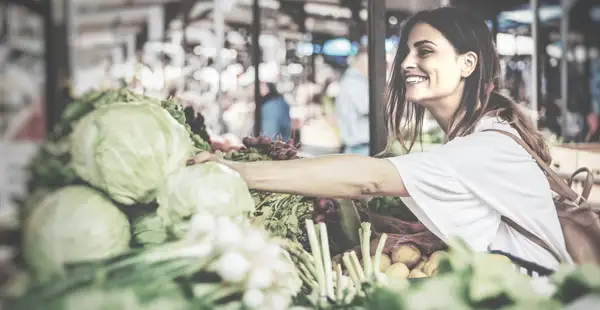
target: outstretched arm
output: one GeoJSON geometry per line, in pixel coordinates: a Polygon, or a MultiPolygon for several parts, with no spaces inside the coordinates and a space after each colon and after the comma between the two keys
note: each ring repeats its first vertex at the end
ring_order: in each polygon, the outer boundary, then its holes
{"type": "MultiPolygon", "coordinates": [[[[241,174],[250,188],[264,191],[295,194],[314,197],[361,198],[371,196],[408,196],[402,180],[393,164],[387,160],[355,155],[332,155],[313,158],[300,159],[287,161],[243,162],[235,162],[216,159],[221,163],[227,165],[241,174]]],[[[212,160],[207,154],[201,154],[195,159],[196,163],[212,160]]]]}

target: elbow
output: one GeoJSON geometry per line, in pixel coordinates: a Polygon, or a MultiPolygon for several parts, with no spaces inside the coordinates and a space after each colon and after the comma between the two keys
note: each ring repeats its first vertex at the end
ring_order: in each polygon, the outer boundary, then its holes
{"type": "Polygon", "coordinates": [[[379,196],[382,195],[382,187],[380,182],[374,181],[367,181],[369,182],[364,182],[360,184],[360,185],[356,187],[355,194],[353,198],[358,199],[362,199],[375,196],[379,196]]]}

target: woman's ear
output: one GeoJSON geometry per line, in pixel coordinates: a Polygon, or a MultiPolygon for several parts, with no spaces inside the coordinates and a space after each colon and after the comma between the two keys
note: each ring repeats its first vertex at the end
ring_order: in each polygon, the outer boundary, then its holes
{"type": "Polygon", "coordinates": [[[461,73],[463,78],[467,78],[468,77],[472,74],[476,67],[477,66],[478,58],[477,54],[473,52],[467,52],[461,56],[462,60],[462,71],[461,73]]]}

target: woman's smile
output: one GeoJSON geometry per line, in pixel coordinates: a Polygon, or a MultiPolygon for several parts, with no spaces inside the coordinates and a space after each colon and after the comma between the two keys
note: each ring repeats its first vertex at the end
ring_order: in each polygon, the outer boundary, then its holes
{"type": "Polygon", "coordinates": [[[407,85],[408,86],[422,83],[428,80],[428,78],[424,76],[412,75],[407,75],[405,78],[405,82],[407,85]]]}

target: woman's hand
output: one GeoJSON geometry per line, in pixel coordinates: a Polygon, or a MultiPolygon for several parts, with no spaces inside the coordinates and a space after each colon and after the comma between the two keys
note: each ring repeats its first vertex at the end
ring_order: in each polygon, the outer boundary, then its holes
{"type": "Polygon", "coordinates": [[[187,161],[186,163],[188,166],[196,164],[202,164],[208,162],[219,162],[220,158],[215,154],[208,152],[202,152],[187,161]]]}

